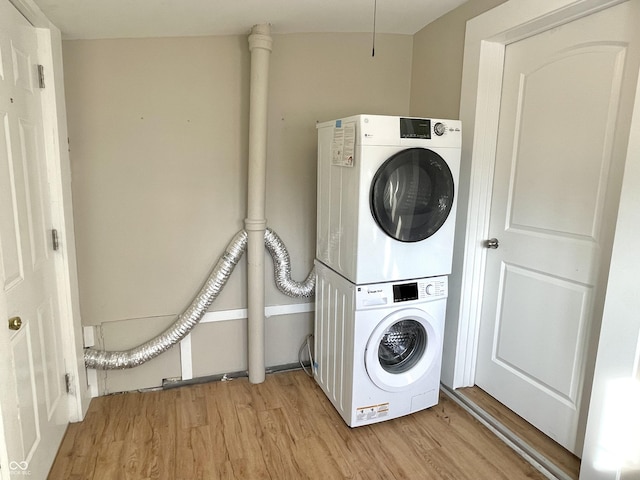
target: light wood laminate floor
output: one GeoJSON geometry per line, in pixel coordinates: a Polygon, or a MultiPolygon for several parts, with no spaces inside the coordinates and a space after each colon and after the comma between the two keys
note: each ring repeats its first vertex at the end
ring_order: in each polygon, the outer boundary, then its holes
{"type": "Polygon", "coordinates": [[[441,393],[439,405],[406,417],[354,429],[347,427],[316,383],[301,371],[270,374],[262,385],[251,385],[246,378],[184,387],[171,390],[113,395],[94,399],[84,421],[69,426],[49,478],[56,479],[249,479],[253,480],[344,479],[475,479],[541,479],[545,478],[456,404],[441,393]]]}
{"type": "Polygon", "coordinates": [[[571,478],[578,479],[580,467],[580,459],[524,420],[481,389],[476,386],[468,388],[459,389],[458,392],[472,401],[514,433],[525,442],[547,458],[571,478]]]}

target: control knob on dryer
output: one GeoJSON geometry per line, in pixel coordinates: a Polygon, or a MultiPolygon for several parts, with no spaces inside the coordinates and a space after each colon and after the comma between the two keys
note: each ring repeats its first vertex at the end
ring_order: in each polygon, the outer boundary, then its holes
{"type": "Polygon", "coordinates": [[[439,122],[434,125],[434,133],[439,136],[442,136],[446,131],[446,127],[443,123],[439,122]]]}

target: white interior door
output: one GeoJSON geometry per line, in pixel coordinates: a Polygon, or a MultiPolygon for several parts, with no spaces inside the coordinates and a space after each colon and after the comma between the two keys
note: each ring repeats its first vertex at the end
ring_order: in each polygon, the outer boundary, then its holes
{"type": "Polygon", "coordinates": [[[640,19],[638,0],[633,0],[506,46],[489,232],[500,244],[487,253],[475,383],[575,454],[580,454],[586,414],[584,389],[590,386],[589,376],[595,356],[594,348],[602,309],[638,67],[640,19]]]}
{"type": "Polygon", "coordinates": [[[0,460],[2,479],[27,475],[31,478],[45,478],[52,463],[68,422],[68,406],[66,395],[54,253],[51,240],[51,202],[48,170],[44,147],[41,94],[38,84],[37,32],[7,0],[0,2],[0,287],[0,350],[2,357],[0,368],[0,409],[4,436],[0,440],[0,460]]]}

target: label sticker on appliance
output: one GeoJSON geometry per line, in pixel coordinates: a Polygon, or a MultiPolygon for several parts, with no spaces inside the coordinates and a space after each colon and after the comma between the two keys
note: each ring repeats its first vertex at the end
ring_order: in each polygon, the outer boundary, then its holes
{"type": "Polygon", "coordinates": [[[389,402],[380,404],[361,407],[356,407],[356,421],[362,421],[387,416],[389,413],[389,402]]]}
{"type": "Polygon", "coordinates": [[[355,123],[349,123],[343,127],[338,125],[337,121],[333,132],[332,151],[332,165],[347,167],[354,167],[355,136],[355,123]]]}

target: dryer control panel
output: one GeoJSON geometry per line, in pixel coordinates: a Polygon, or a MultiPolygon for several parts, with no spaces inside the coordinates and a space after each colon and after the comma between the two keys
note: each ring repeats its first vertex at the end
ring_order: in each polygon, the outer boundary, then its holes
{"type": "Polygon", "coordinates": [[[356,309],[365,309],[391,305],[401,303],[405,304],[420,303],[427,301],[443,299],[447,298],[448,286],[448,278],[445,276],[421,279],[356,286],[356,309]]]}

